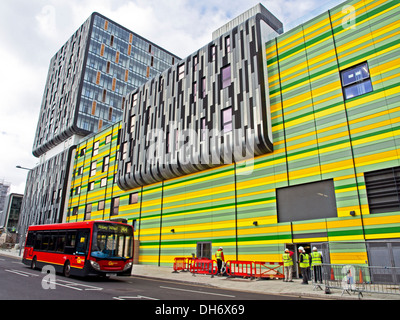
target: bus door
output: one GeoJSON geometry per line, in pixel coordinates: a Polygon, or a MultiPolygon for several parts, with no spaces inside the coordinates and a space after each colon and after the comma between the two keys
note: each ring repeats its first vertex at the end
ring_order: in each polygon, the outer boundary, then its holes
{"type": "Polygon", "coordinates": [[[74,257],[71,262],[71,266],[77,268],[82,269],[84,266],[88,251],[89,247],[90,234],[90,230],[86,229],[82,229],[84,230],[78,230],[76,240],[75,250],[74,257]]]}

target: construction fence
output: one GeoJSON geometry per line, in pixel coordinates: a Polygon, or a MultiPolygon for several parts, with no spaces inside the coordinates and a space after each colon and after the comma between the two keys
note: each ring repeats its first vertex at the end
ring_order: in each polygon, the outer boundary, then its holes
{"type": "MultiPolygon", "coordinates": [[[[399,294],[400,294],[400,267],[394,267],[370,266],[354,265],[322,264],[322,275],[326,293],[330,293],[330,289],[337,289],[342,290],[342,295],[345,293],[357,293],[361,297],[363,293],[399,294]]],[[[318,286],[314,278],[313,280],[314,286],[318,286]]]]}
{"type": "MultiPolygon", "coordinates": [[[[241,277],[253,279],[284,279],[283,266],[283,262],[269,262],[247,261],[240,261],[228,260],[223,266],[221,273],[227,276],[234,277],[241,277]]],[[[194,274],[199,274],[216,275],[218,271],[217,260],[180,257],[174,259],[173,272],[185,271],[194,274]]]]}

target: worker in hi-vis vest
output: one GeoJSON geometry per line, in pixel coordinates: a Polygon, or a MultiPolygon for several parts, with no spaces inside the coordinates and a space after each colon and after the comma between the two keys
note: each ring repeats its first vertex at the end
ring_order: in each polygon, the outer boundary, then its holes
{"type": "Polygon", "coordinates": [[[311,266],[313,270],[314,276],[314,281],[322,284],[322,265],[323,261],[322,254],[319,252],[318,251],[316,247],[313,247],[313,251],[311,254],[311,266]]]}
{"type": "Polygon", "coordinates": [[[294,253],[287,248],[286,248],[284,253],[283,256],[284,271],[284,275],[285,277],[283,281],[286,282],[294,282],[292,281],[293,263],[293,259],[292,257],[294,253]]]}
{"type": "Polygon", "coordinates": [[[306,252],[303,247],[299,247],[299,265],[301,269],[302,279],[302,284],[308,284],[309,274],[310,262],[310,258],[308,254],[306,252]]]}
{"type": "Polygon", "coordinates": [[[223,249],[221,246],[217,251],[215,255],[216,261],[217,259],[218,273],[216,274],[221,275],[221,273],[222,263],[224,262],[224,258],[223,249]]]}

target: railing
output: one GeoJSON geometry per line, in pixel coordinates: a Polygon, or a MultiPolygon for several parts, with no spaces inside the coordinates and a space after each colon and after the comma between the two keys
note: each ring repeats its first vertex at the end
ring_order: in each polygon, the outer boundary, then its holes
{"type": "MultiPolygon", "coordinates": [[[[224,274],[231,277],[243,277],[252,279],[254,278],[263,279],[267,278],[272,279],[280,279],[284,278],[283,271],[283,262],[270,262],[248,261],[242,261],[228,260],[221,271],[224,274]]],[[[215,260],[207,259],[201,259],[185,257],[175,257],[173,268],[173,273],[189,271],[193,274],[201,274],[216,275],[218,271],[217,263],[215,260]]]]}
{"type": "Polygon", "coordinates": [[[342,290],[342,295],[345,293],[351,294],[352,292],[357,293],[361,297],[363,293],[399,294],[400,294],[400,267],[394,267],[367,266],[355,265],[340,265],[322,264],[322,274],[325,287],[325,292],[329,293],[332,288],[342,290]]]}

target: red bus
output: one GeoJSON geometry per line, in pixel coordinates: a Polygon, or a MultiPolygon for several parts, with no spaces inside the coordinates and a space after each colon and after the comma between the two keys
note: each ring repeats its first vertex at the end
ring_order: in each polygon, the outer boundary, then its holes
{"type": "Polygon", "coordinates": [[[34,269],[41,268],[46,265],[51,265],[55,267],[56,271],[62,273],[67,277],[71,275],[82,276],[98,275],[107,277],[113,275],[131,275],[133,260],[133,227],[127,224],[109,221],[85,221],[83,222],[30,226],[27,232],[26,240],[22,262],[34,269]]]}

